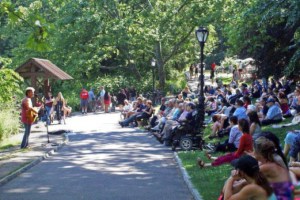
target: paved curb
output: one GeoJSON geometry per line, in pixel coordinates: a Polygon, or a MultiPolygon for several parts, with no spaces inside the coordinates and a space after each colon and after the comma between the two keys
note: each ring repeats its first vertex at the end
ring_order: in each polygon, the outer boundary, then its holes
{"type": "Polygon", "coordinates": [[[0,186],[2,186],[4,185],[18,176],[24,172],[28,170],[36,165],[42,161],[46,159],[52,155],[60,149],[66,144],[67,144],[69,140],[68,135],[64,135],[64,139],[62,143],[45,153],[44,155],[37,158],[19,169],[11,173],[0,180],[0,186]]]}
{"type": "Polygon", "coordinates": [[[183,166],[183,165],[179,157],[178,156],[177,152],[174,152],[174,156],[177,163],[178,164],[182,174],[184,180],[186,184],[194,199],[195,200],[203,200],[203,199],[199,193],[195,188],[190,180],[190,177],[187,172],[183,166]]]}

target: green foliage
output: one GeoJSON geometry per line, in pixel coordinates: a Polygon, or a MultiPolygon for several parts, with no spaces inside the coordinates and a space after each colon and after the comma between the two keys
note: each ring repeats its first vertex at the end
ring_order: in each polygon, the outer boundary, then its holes
{"type": "Polygon", "coordinates": [[[20,86],[23,80],[22,77],[21,77],[15,72],[13,70],[4,68],[5,69],[0,69],[0,102],[3,103],[11,102],[15,96],[20,94],[22,92],[20,88],[20,86]]]}
{"type": "Polygon", "coordinates": [[[236,60],[236,57],[226,57],[221,63],[222,66],[226,67],[233,66],[237,66],[237,64],[235,60],[236,60]]]}
{"type": "Polygon", "coordinates": [[[19,132],[20,121],[19,118],[20,116],[18,111],[17,110],[17,109],[13,103],[8,103],[4,104],[1,104],[0,111],[0,142],[11,135],[15,134],[19,132]]]}

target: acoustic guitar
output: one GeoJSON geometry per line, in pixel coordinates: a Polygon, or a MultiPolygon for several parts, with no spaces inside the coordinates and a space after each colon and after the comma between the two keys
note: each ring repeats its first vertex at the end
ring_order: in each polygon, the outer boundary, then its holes
{"type": "Polygon", "coordinates": [[[38,113],[42,106],[40,107],[36,107],[32,108],[36,111],[36,113],[31,110],[28,110],[26,114],[26,116],[28,123],[32,124],[33,123],[35,122],[38,116],[38,113]]]}

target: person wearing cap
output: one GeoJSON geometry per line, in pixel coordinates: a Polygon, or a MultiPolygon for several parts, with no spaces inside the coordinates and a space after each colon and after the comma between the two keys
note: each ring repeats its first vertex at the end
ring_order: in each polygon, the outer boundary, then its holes
{"type": "Polygon", "coordinates": [[[235,168],[233,172],[231,177],[226,181],[224,188],[224,192],[223,196],[224,200],[233,199],[250,199],[275,200],[277,199],[273,192],[272,188],[269,185],[268,181],[264,175],[260,171],[259,165],[257,160],[249,155],[245,155],[240,158],[233,161],[232,164],[235,168]],[[238,187],[235,187],[235,181],[245,180],[239,185],[241,187],[238,192],[234,190],[238,187]]]}
{"type": "Polygon", "coordinates": [[[31,126],[33,122],[34,121],[30,119],[31,112],[32,113],[37,115],[38,113],[39,112],[35,109],[33,107],[31,98],[34,96],[34,88],[30,87],[27,87],[25,91],[25,93],[26,97],[22,99],[21,104],[21,110],[22,108],[21,115],[21,120],[24,125],[25,129],[21,145],[21,148],[27,148],[29,143],[29,137],[31,129],[31,126]]]}
{"type": "Polygon", "coordinates": [[[277,123],[281,122],[283,117],[282,112],[279,106],[275,105],[275,99],[271,98],[269,98],[266,102],[266,103],[268,107],[269,108],[265,118],[262,120],[262,124],[263,126],[266,125],[277,123]]]}

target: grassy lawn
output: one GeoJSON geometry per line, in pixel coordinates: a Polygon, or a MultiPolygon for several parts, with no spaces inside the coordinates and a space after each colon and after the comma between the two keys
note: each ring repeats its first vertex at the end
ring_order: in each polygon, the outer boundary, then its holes
{"type": "Polygon", "coordinates": [[[4,139],[0,144],[0,151],[2,151],[9,148],[16,146],[19,146],[21,143],[22,142],[16,139],[8,138],[4,139]]]}
{"type": "MultiPolygon", "coordinates": [[[[184,166],[191,178],[191,180],[194,186],[199,192],[203,199],[206,200],[217,199],[221,191],[225,181],[229,176],[232,168],[229,164],[220,166],[218,167],[199,169],[196,163],[197,156],[202,158],[205,162],[209,162],[202,151],[191,151],[189,152],[179,152],[178,155],[182,161],[184,166]]],[[[291,130],[300,130],[300,124],[294,126],[279,128],[275,129],[270,126],[262,127],[263,131],[270,131],[277,135],[280,139],[283,147],[284,143],[284,138],[287,132],[291,130]]],[[[292,119],[286,119],[280,124],[290,123],[292,119]]],[[[205,137],[206,138],[209,131],[205,130],[205,137]]]]}

